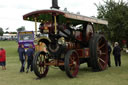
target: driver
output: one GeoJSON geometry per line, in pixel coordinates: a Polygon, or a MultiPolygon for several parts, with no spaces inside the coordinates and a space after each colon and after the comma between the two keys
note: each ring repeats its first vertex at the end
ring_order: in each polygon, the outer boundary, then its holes
{"type": "Polygon", "coordinates": [[[39,30],[42,34],[43,33],[44,25],[44,23],[41,23],[39,26],[39,30]]]}

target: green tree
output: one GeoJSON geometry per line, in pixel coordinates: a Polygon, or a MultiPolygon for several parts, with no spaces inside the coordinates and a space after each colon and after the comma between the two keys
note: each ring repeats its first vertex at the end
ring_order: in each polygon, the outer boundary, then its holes
{"type": "Polygon", "coordinates": [[[96,4],[98,12],[98,16],[97,17],[102,19],[106,19],[109,22],[108,27],[98,26],[100,28],[98,29],[105,33],[106,37],[113,42],[117,41],[121,44],[122,44],[122,40],[127,40],[128,43],[128,37],[127,39],[128,33],[128,10],[127,12],[128,8],[128,3],[125,3],[123,0],[116,2],[113,0],[107,0],[106,2],[105,0],[103,5],[101,4],[98,5],[96,4]]]}
{"type": "Polygon", "coordinates": [[[25,31],[25,26],[22,26],[16,30],[18,31],[16,32],[25,31]]]}
{"type": "Polygon", "coordinates": [[[3,36],[4,31],[3,30],[0,26],[0,36],[3,36]]]}

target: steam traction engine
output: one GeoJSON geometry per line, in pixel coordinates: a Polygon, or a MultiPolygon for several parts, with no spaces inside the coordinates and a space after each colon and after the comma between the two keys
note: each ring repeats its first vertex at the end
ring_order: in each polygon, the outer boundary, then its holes
{"type": "MultiPolygon", "coordinates": [[[[57,9],[50,9],[48,10],[41,10],[32,12],[25,15],[23,17],[24,20],[33,21],[35,22],[35,29],[37,32],[37,22],[40,23],[39,29],[40,33],[36,40],[37,44],[36,49],[37,52],[34,58],[33,67],[34,65],[34,73],[40,78],[44,77],[47,75],[49,68],[49,66],[58,66],[61,70],[66,72],[67,76],[71,78],[76,77],[78,73],[80,64],[85,63],[87,62],[88,66],[92,67],[93,71],[101,71],[107,68],[107,60],[108,56],[107,51],[107,43],[103,35],[97,34],[94,31],[93,24],[91,23],[103,24],[107,25],[108,23],[107,21],[93,18],[88,17],[77,14],[70,13],[66,11],[62,11],[57,9]]],[[[54,7],[58,8],[58,6],[53,7],[56,8],[54,7]]]]}

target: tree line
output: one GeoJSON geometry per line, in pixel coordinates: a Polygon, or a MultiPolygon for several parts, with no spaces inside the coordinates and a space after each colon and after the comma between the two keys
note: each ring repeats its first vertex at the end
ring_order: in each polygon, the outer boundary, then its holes
{"type": "MultiPolygon", "coordinates": [[[[25,28],[25,26],[22,26],[16,29],[18,31],[16,32],[11,32],[12,34],[16,34],[18,32],[27,30],[25,28]]],[[[2,27],[0,27],[0,36],[3,36],[4,33],[10,33],[8,31],[4,32],[2,27]]]]}
{"type": "Polygon", "coordinates": [[[97,8],[98,12],[98,14],[97,18],[104,19],[108,21],[108,26],[98,26],[98,30],[102,31],[107,38],[107,40],[112,41],[110,42],[115,42],[115,41],[119,42],[122,47],[123,45],[122,41],[126,40],[127,41],[126,43],[128,47],[128,37],[127,39],[128,33],[128,3],[122,0],[120,0],[117,2],[114,1],[116,0],[107,0],[106,2],[105,0],[103,4],[95,4],[97,8]]]}

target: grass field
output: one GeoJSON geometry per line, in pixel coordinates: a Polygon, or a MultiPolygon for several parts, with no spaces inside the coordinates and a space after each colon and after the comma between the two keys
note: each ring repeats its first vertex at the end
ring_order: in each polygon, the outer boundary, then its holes
{"type": "Polygon", "coordinates": [[[82,64],[80,68],[78,76],[75,78],[71,79],[66,76],[65,72],[63,72],[56,67],[50,67],[50,69],[47,76],[44,78],[40,80],[36,80],[36,75],[32,72],[27,73],[29,74],[24,73],[20,73],[19,71],[20,67],[20,62],[18,57],[17,48],[17,43],[14,41],[0,41],[0,47],[2,47],[6,49],[7,55],[7,70],[1,70],[1,67],[0,70],[0,85],[128,85],[128,55],[123,53],[122,54],[122,66],[120,67],[115,67],[113,57],[111,54],[111,58],[112,66],[111,68],[107,68],[105,71],[97,72],[92,72],[90,67],[88,69],[86,64],[82,64]]]}

